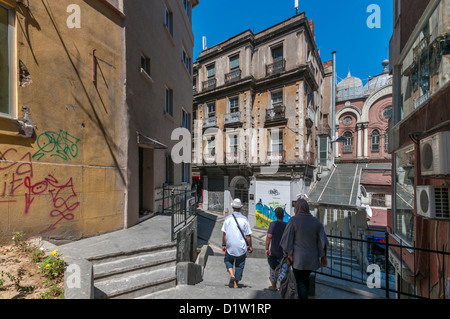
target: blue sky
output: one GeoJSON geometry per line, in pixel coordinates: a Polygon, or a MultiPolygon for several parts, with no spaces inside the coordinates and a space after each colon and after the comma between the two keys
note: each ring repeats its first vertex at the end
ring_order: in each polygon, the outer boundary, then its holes
{"type": "MultiPolygon", "coordinates": [[[[364,79],[381,73],[382,69],[381,62],[388,57],[388,49],[393,27],[392,19],[393,13],[393,0],[299,0],[299,12],[305,12],[308,19],[313,19],[315,25],[316,43],[321,53],[322,61],[332,60],[332,51],[337,51],[337,73],[339,78],[345,78],[350,70],[352,75],[364,79]],[[367,11],[369,5],[374,4],[380,6],[381,27],[372,29],[367,26],[367,20],[372,13],[367,11]]],[[[194,59],[195,61],[202,49],[202,37],[207,36],[207,46],[211,47],[237,34],[249,29],[256,33],[295,15],[294,0],[200,0],[200,4],[193,10],[193,29],[195,36],[194,59]]]]}

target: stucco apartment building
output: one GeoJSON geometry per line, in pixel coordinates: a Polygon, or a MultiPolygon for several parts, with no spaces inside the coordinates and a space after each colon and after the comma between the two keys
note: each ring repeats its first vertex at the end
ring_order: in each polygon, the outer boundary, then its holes
{"type": "Polygon", "coordinates": [[[449,258],[450,222],[449,197],[450,169],[450,109],[449,105],[450,81],[450,0],[407,1],[394,0],[394,29],[390,44],[390,58],[393,77],[393,117],[390,122],[389,149],[393,156],[393,210],[387,221],[391,243],[407,246],[402,250],[398,247],[392,247],[389,252],[389,258],[396,271],[398,289],[406,293],[431,298],[449,298],[450,293],[449,258]],[[431,253],[427,250],[438,251],[442,253],[431,253]]]}
{"type": "Polygon", "coordinates": [[[331,89],[331,69],[328,64],[323,65],[315,41],[313,21],[306,18],[304,12],[255,34],[250,29],[201,52],[194,66],[194,149],[194,179],[202,184],[203,208],[224,213],[231,212],[231,198],[239,197],[244,204],[244,212],[248,215],[252,225],[267,226],[267,221],[273,219],[273,210],[278,206],[284,207],[287,218],[293,211],[292,203],[299,193],[305,193],[314,178],[319,162],[325,166],[330,163],[331,155],[329,146],[331,118],[331,89]],[[319,133],[326,138],[322,140],[324,151],[319,159],[319,133]]]}
{"type": "Polygon", "coordinates": [[[192,113],[192,66],[193,36],[191,27],[192,11],[199,1],[175,0],[156,1],[88,0],[60,0],[28,1],[0,0],[0,237],[10,239],[12,232],[22,231],[29,235],[39,235],[47,238],[67,240],[90,236],[132,226],[139,222],[143,211],[155,211],[158,190],[166,181],[175,184],[189,183],[189,179],[183,179],[180,165],[170,165],[170,180],[166,179],[164,167],[171,146],[170,131],[184,124],[183,115],[192,113]]]}

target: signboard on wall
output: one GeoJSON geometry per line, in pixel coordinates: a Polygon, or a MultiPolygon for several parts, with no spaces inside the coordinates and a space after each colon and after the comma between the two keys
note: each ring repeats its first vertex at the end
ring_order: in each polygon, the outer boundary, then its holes
{"type": "Polygon", "coordinates": [[[275,209],[278,207],[282,207],[285,213],[283,221],[287,222],[290,218],[290,214],[289,214],[291,202],[290,193],[291,193],[290,188],[291,188],[290,181],[256,181],[255,201],[256,203],[255,213],[256,217],[256,226],[259,227],[268,228],[271,222],[276,220],[275,213],[275,209]]]}

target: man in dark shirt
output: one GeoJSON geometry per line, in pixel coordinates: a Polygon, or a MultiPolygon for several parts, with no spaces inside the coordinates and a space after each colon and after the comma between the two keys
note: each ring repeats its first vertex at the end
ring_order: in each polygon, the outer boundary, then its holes
{"type": "Polygon", "coordinates": [[[278,279],[276,276],[275,271],[276,268],[280,263],[283,256],[283,251],[280,245],[280,241],[286,227],[287,223],[283,222],[284,214],[284,208],[278,207],[275,211],[275,215],[278,221],[273,221],[269,226],[266,238],[265,252],[270,268],[270,279],[272,286],[268,289],[275,291],[278,289],[276,287],[278,279]]]}

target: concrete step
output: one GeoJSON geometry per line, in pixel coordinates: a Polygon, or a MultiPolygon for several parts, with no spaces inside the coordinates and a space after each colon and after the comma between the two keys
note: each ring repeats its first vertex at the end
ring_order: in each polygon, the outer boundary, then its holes
{"type": "Polygon", "coordinates": [[[171,243],[167,243],[149,246],[144,247],[137,249],[111,253],[102,255],[97,255],[93,257],[89,257],[88,260],[92,262],[94,265],[112,261],[119,260],[130,257],[145,255],[152,252],[159,252],[167,250],[171,250],[175,248],[177,244],[169,242],[171,243]]]}
{"type": "Polygon", "coordinates": [[[95,281],[99,282],[106,279],[110,279],[119,277],[126,273],[129,275],[141,273],[176,265],[176,249],[172,249],[159,252],[152,252],[147,254],[128,257],[126,258],[110,261],[98,264],[94,264],[93,268],[95,281]]]}
{"type": "Polygon", "coordinates": [[[95,257],[89,260],[93,263],[94,281],[94,298],[99,299],[126,298],[134,298],[161,290],[171,288],[176,286],[176,256],[177,252],[175,243],[169,243],[141,248],[136,250],[119,252],[95,257]]]}
{"type": "Polygon", "coordinates": [[[94,288],[95,299],[129,299],[136,298],[159,291],[172,288],[176,286],[176,267],[174,266],[143,273],[122,276],[122,277],[110,279],[95,283],[94,288]]]}

